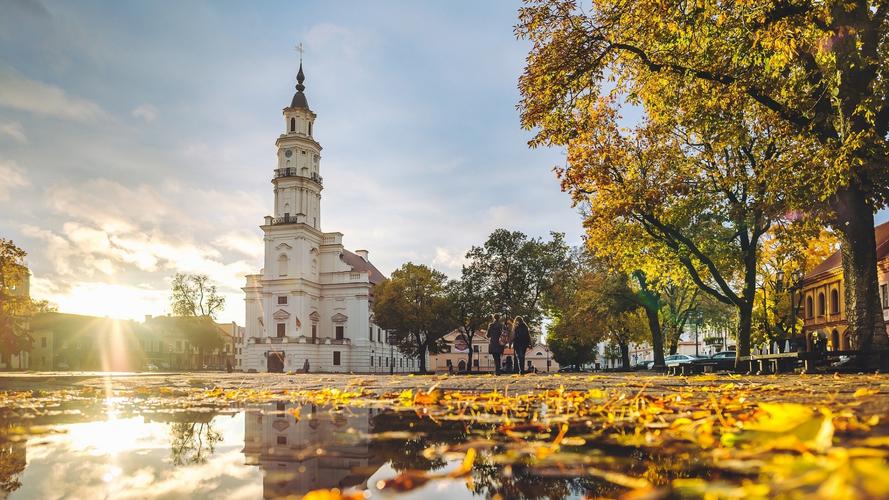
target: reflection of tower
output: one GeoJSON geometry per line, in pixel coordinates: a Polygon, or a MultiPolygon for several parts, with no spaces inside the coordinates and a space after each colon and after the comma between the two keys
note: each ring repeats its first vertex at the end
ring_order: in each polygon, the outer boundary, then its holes
{"type": "Polygon", "coordinates": [[[247,465],[258,465],[263,469],[264,497],[273,498],[289,495],[301,495],[311,490],[323,488],[349,488],[368,489],[367,480],[380,466],[370,453],[368,443],[363,437],[368,433],[373,410],[352,408],[347,411],[333,413],[327,408],[281,402],[264,406],[261,410],[247,411],[245,418],[245,441],[244,452],[247,465]],[[290,410],[299,409],[300,419],[296,419],[290,410]]]}

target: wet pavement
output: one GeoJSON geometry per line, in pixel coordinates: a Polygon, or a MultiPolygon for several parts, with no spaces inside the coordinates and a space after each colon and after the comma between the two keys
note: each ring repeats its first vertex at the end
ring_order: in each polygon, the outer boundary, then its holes
{"type": "Polygon", "coordinates": [[[246,387],[234,377],[213,381],[188,375],[161,375],[94,384],[95,374],[59,383],[55,376],[39,390],[20,391],[21,379],[5,379],[13,387],[0,392],[0,498],[298,498],[313,491],[322,498],[406,498],[429,499],[492,498],[668,498],[675,497],[750,498],[765,497],[876,498],[888,496],[889,427],[882,412],[889,394],[889,376],[875,375],[835,379],[831,387],[829,377],[744,379],[739,377],[649,378],[579,376],[526,378],[460,377],[334,377],[318,375],[299,384],[259,377],[246,387]]]}

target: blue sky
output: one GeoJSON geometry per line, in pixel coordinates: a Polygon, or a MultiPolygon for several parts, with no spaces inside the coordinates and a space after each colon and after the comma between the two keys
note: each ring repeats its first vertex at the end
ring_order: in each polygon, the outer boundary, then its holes
{"type": "Polygon", "coordinates": [[[499,226],[543,236],[552,230],[566,232],[571,243],[580,243],[581,221],[550,169],[564,160],[560,150],[528,150],[529,133],[519,129],[516,82],[528,47],[513,37],[518,2],[67,2],[44,0],[2,0],[0,23],[0,237],[10,238],[29,252],[34,295],[55,301],[62,311],[135,318],[167,311],[169,279],[175,271],[208,273],[229,298],[221,319],[243,322],[242,277],[261,268],[262,240],[258,226],[271,211],[275,140],[282,128],[281,109],[290,102],[298,60],[293,46],[302,41],[308,101],[318,116],[314,134],[322,145],[322,230],[344,232],[347,248],[368,248],[372,259],[386,274],[407,260],[429,264],[455,277],[465,252],[499,226]]]}

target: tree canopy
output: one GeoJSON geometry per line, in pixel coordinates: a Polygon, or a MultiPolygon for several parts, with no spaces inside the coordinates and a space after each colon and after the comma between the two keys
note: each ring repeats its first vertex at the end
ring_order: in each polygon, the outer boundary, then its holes
{"type": "Polygon", "coordinates": [[[421,373],[426,371],[426,353],[439,353],[442,337],[460,325],[454,306],[448,293],[447,276],[425,265],[417,265],[409,262],[393,272],[390,278],[375,286],[373,308],[375,324],[394,333],[398,349],[405,354],[417,358],[421,373]]]}
{"type": "Polygon", "coordinates": [[[193,274],[175,273],[171,283],[171,306],[173,315],[187,317],[207,317],[215,319],[217,314],[224,308],[225,298],[218,294],[216,285],[212,283],[206,274],[193,274]]]}
{"type": "Polygon", "coordinates": [[[522,316],[531,328],[539,326],[543,313],[541,301],[543,296],[552,285],[554,274],[566,264],[569,249],[562,233],[551,233],[549,241],[538,238],[530,238],[522,232],[499,229],[493,231],[482,246],[473,246],[466,255],[468,262],[464,276],[471,276],[481,288],[480,293],[487,298],[491,308],[490,313],[499,313],[509,317],[522,316]]]}
{"type": "Polygon", "coordinates": [[[17,246],[10,240],[0,239],[0,359],[8,363],[11,355],[30,350],[32,340],[29,331],[29,320],[35,313],[52,311],[56,309],[45,301],[36,301],[31,298],[28,285],[29,281],[29,271],[25,263],[26,252],[17,246]]]}
{"type": "MultiPolygon", "coordinates": [[[[882,331],[882,318],[878,303],[873,215],[889,198],[889,171],[885,167],[889,145],[889,79],[887,4],[875,1],[751,1],[743,4],[594,0],[583,7],[570,0],[530,0],[521,11],[517,34],[533,43],[524,73],[520,79],[522,124],[540,130],[531,145],[569,145],[569,162],[607,163],[600,148],[571,147],[572,143],[589,144],[608,134],[597,124],[604,112],[591,113],[589,109],[616,108],[622,101],[642,108],[649,123],[673,130],[676,125],[733,146],[734,152],[727,160],[761,166],[755,176],[728,177],[756,195],[759,221],[746,217],[747,246],[755,249],[755,238],[768,229],[769,206],[793,205],[796,198],[804,210],[825,216],[842,241],[849,326],[865,349],[876,331],[882,331]],[[738,128],[730,117],[740,111],[746,114],[742,122],[756,126],[738,128]],[[770,170],[775,152],[780,152],[786,167],[770,170]],[[745,128],[753,139],[768,131],[770,140],[751,142],[744,137],[745,128]]],[[[730,278],[716,279],[709,264],[704,267],[715,283],[700,280],[714,297],[749,310],[754,290],[749,261],[744,267],[744,286],[731,291],[730,278]]],[[[642,141],[644,148],[633,148],[633,161],[644,162],[677,152],[675,142],[649,141],[651,128],[648,123],[642,134],[634,134],[630,141],[642,141]]],[[[641,204],[658,199],[659,187],[676,188],[669,178],[643,184],[636,198],[641,204]]],[[[692,247],[675,236],[682,255],[705,262],[692,247]]],[[[703,184],[686,186],[693,204],[703,184]]],[[[749,330],[746,312],[740,319],[740,330],[749,330]]],[[[696,170],[705,174],[707,165],[698,163],[696,170]]],[[[694,140],[683,149],[687,152],[700,141],[694,140]]],[[[714,147],[713,151],[722,155],[724,148],[714,147]]],[[[742,335],[740,349],[747,349],[742,335]]]]}

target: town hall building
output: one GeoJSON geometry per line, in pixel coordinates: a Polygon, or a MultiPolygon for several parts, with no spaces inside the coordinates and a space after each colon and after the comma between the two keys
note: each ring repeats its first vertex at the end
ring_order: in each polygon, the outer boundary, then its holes
{"type": "Polygon", "coordinates": [[[305,76],[300,62],[295,93],[289,106],[283,109],[283,132],[276,140],[277,164],[272,177],[274,196],[274,215],[266,217],[261,228],[264,234],[264,267],[259,274],[246,276],[246,333],[238,354],[237,368],[253,372],[296,372],[308,367],[310,372],[406,372],[416,368],[416,361],[406,358],[390,345],[385,331],[374,324],[371,310],[373,286],[386,278],[369,260],[367,250],[348,251],[343,247],[343,233],[322,231],[321,202],[323,179],[320,174],[321,146],[315,139],[314,123],[317,115],[310,109],[304,90],[305,76]]]}

